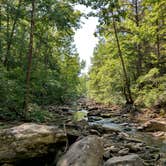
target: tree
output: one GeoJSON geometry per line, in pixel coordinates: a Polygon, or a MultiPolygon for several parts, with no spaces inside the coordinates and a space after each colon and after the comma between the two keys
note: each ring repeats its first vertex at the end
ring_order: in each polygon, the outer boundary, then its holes
{"type": "Polygon", "coordinates": [[[124,93],[126,100],[126,104],[133,104],[133,100],[131,95],[130,84],[130,80],[127,73],[124,60],[123,58],[121,49],[119,41],[118,34],[115,21],[113,12],[112,11],[113,23],[113,27],[114,31],[117,44],[118,49],[118,53],[120,58],[123,70],[125,83],[124,92],[124,93]]]}
{"type": "Polygon", "coordinates": [[[30,33],[29,48],[28,54],[27,58],[28,56],[28,63],[26,77],[26,90],[25,99],[24,103],[25,101],[25,107],[24,105],[25,111],[26,112],[28,111],[28,107],[30,95],[30,84],[31,72],[32,60],[34,45],[34,34],[35,22],[34,18],[35,20],[35,0],[32,0],[31,5],[31,18],[30,33]]]}

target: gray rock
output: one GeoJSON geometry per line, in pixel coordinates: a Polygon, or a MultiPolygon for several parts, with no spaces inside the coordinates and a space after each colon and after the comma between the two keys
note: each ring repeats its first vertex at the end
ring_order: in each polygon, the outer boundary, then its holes
{"type": "Polygon", "coordinates": [[[104,112],[106,113],[101,113],[100,116],[104,118],[108,118],[112,117],[112,112],[104,112]]]}
{"type": "Polygon", "coordinates": [[[127,155],[129,152],[129,148],[124,148],[126,149],[122,149],[117,153],[120,155],[127,155]]]}
{"type": "Polygon", "coordinates": [[[101,134],[96,130],[92,129],[91,128],[89,132],[92,134],[100,136],[101,134]]]}
{"type": "Polygon", "coordinates": [[[104,133],[109,133],[113,132],[117,133],[121,132],[121,128],[120,128],[113,126],[102,126],[104,131],[104,133]]]}
{"type": "Polygon", "coordinates": [[[65,144],[66,140],[66,136],[62,129],[57,128],[59,127],[53,126],[39,125],[31,123],[26,123],[21,125],[7,129],[4,129],[0,131],[0,163],[11,162],[13,162],[18,160],[31,158],[40,156],[41,155],[48,153],[48,149],[49,145],[50,145],[62,142],[65,144]]]}
{"type": "Polygon", "coordinates": [[[104,166],[144,166],[144,164],[142,160],[139,156],[135,154],[130,154],[132,155],[128,155],[120,157],[115,157],[111,158],[105,162],[104,166]]]}
{"type": "Polygon", "coordinates": [[[101,166],[102,162],[103,152],[104,152],[103,148],[103,144],[100,137],[95,136],[91,135],[86,137],[81,140],[78,141],[73,144],[62,158],[58,161],[57,166],[101,166]]]}
{"type": "Polygon", "coordinates": [[[111,146],[110,149],[111,152],[116,153],[120,150],[120,149],[114,146],[111,146]]]}
{"type": "Polygon", "coordinates": [[[128,134],[124,132],[120,132],[118,135],[119,138],[122,139],[128,139],[129,138],[129,134],[128,134]]]}
{"type": "Polygon", "coordinates": [[[140,151],[144,149],[143,144],[144,143],[129,143],[125,146],[130,149],[131,152],[136,152],[140,151]]]}
{"type": "Polygon", "coordinates": [[[166,166],[166,159],[161,159],[160,164],[160,166],[166,166]]]}
{"type": "Polygon", "coordinates": [[[89,111],[88,114],[88,116],[100,116],[101,110],[97,108],[95,108],[87,110],[89,111]]]}
{"type": "Polygon", "coordinates": [[[103,158],[109,159],[111,156],[111,154],[109,150],[107,150],[108,151],[105,151],[103,156],[105,157],[103,158]]]}
{"type": "Polygon", "coordinates": [[[149,132],[158,131],[162,131],[166,132],[166,122],[163,120],[151,120],[147,122],[146,123],[139,127],[138,126],[138,130],[146,131],[149,132]]]}

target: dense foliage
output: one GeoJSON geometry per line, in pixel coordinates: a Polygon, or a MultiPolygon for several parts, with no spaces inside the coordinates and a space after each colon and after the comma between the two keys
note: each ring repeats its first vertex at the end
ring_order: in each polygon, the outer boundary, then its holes
{"type": "Polygon", "coordinates": [[[73,44],[74,29],[79,28],[79,21],[81,14],[79,11],[75,11],[72,5],[68,1],[48,0],[37,1],[33,0],[1,0],[0,3],[0,117],[9,116],[26,115],[24,110],[29,111],[34,107],[35,111],[39,104],[39,106],[51,104],[55,104],[61,102],[66,102],[76,97],[77,93],[77,87],[79,80],[78,76],[82,67],[74,45],[73,44]]]}
{"type": "Polygon", "coordinates": [[[92,0],[30,0],[0,0],[0,118],[14,118],[19,116],[25,118],[30,117],[42,119],[43,110],[40,110],[42,106],[72,101],[78,96],[85,97],[88,93],[89,97],[101,102],[108,103],[119,103],[136,104],[146,106],[156,106],[165,107],[166,103],[166,45],[165,40],[166,28],[165,24],[166,18],[166,4],[165,0],[104,0],[100,1],[92,0]],[[74,4],[82,4],[89,6],[93,9],[89,16],[96,16],[100,19],[95,35],[99,37],[100,41],[94,51],[94,55],[92,59],[92,66],[88,75],[79,76],[80,71],[85,64],[80,62],[78,54],[73,43],[73,38],[75,30],[80,26],[80,22],[81,12],[74,9],[74,4]]]}
{"type": "Polygon", "coordinates": [[[92,6],[92,8],[97,9],[95,13],[91,13],[98,16],[100,24],[96,33],[100,38],[100,42],[96,48],[92,60],[93,65],[89,73],[89,93],[90,97],[101,102],[120,103],[124,103],[129,101],[128,96],[131,97],[135,104],[151,107],[152,106],[160,106],[164,107],[166,104],[166,48],[165,38],[166,28],[165,24],[166,18],[166,2],[162,0],[153,1],[149,0],[135,0],[131,1],[127,0],[120,0],[110,1],[104,0],[106,1],[86,1],[85,3],[92,6]]]}

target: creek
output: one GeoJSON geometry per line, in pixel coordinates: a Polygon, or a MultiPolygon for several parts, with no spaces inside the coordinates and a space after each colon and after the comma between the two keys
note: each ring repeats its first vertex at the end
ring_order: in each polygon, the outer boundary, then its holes
{"type": "Polygon", "coordinates": [[[151,134],[147,132],[142,132],[138,131],[136,127],[135,127],[133,123],[116,123],[116,121],[118,117],[108,118],[103,118],[99,116],[91,116],[89,117],[87,116],[88,112],[87,110],[80,110],[82,111],[77,111],[77,115],[79,120],[82,119],[88,120],[89,125],[99,125],[106,128],[115,130],[119,131],[124,132],[129,135],[130,138],[133,138],[139,140],[144,143],[148,146],[158,148],[160,152],[165,153],[166,153],[166,140],[161,139],[157,137],[155,137],[151,134]]]}
{"type": "Polygon", "coordinates": [[[118,123],[120,124],[113,122],[117,119],[115,118],[103,118],[100,120],[96,120],[94,119],[99,119],[99,117],[93,117],[93,122],[90,122],[90,124],[97,124],[102,126],[105,127],[121,131],[126,133],[132,138],[138,139],[139,140],[145,143],[146,145],[154,147],[159,148],[161,152],[166,153],[166,140],[165,140],[155,137],[152,135],[146,132],[141,132],[137,131],[136,127],[133,126],[133,124],[125,123],[118,123]]]}

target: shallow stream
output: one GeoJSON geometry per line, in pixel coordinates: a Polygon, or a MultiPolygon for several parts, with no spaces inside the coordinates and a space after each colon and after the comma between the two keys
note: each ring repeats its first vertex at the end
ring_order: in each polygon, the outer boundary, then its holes
{"type": "Polygon", "coordinates": [[[129,134],[130,137],[133,138],[137,139],[145,143],[146,143],[146,145],[154,147],[159,148],[161,152],[166,153],[166,140],[160,139],[157,137],[155,137],[149,133],[145,132],[141,132],[137,131],[138,130],[134,127],[132,127],[132,124],[124,123],[118,124],[114,122],[115,120],[115,118],[102,118],[101,120],[97,120],[100,119],[97,117],[93,117],[93,122],[89,122],[92,124],[96,124],[101,125],[104,127],[110,128],[112,129],[119,130],[128,134],[129,134]],[[96,118],[96,121],[95,119],[96,118]]]}

